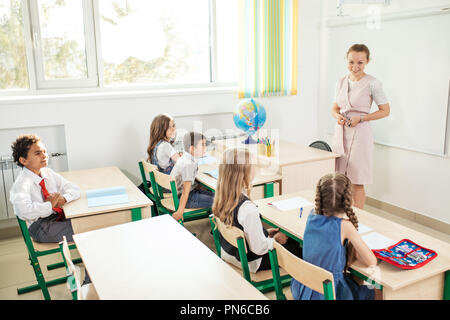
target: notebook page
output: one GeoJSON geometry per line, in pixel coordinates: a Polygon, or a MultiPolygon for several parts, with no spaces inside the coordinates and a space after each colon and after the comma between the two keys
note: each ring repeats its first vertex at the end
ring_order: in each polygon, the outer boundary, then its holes
{"type": "Polygon", "coordinates": [[[380,234],[376,232],[372,232],[362,236],[363,241],[365,242],[370,249],[381,249],[386,248],[396,243],[395,241],[380,234]]]}
{"type": "Polygon", "coordinates": [[[361,223],[358,223],[358,232],[359,234],[363,234],[373,230],[373,229],[368,226],[361,223]]]}
{"type": "Polygon", "coordinates": [[[286,211],[300,208],[304,207],[313,206],[313,204],[307,200],[301,197],[292,197],[294,198],[290,198],[273,202],[272,201],[271,205],[282,211],[286,211]]]}

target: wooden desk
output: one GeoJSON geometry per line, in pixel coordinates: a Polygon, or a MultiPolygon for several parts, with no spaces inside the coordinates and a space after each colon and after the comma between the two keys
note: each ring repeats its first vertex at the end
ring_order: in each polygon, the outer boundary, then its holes
{"type": "MultiPolygon", "coordinates": [[[[268,169],[257,167],[256,169],[255,176],[253,182],[253,187],[263,186],[264,188],[263,196],[259,194],[257,189],[253,189],[251,197],[255,199],[272,196],[275,194],[273,183],[278,183],[279,187],[279,194],[281,194],[281,182],[282,176],[279,174],[268,169]]],[[[218,168],[218,164],[203,164],[199,166],[199,170],[196,179],[198,182],[210,190],[214,192],[217,187],[217,180],[204,172],[218,168]]]]}
{"type": "Polygon", "coordinates": [[[89,273],[91,280],[95,287],[100,299],[180,299],[193,300],[216,299],[230,300],[235,299],[268,299],[188,231],[168,215],[160,216],[88,232],[74,235],[74,239],[81,257],[89,273]]]}
{"type": "Polygon", "coordinates": [[[64,172],[60,173],[63,177],[80,187],[81,191],[81,195],[79,199],[66,204],[63,207],[66,217],[71,219],[74,233],[79,233],[127,222],[143,218],[149,218],[151,215],[150,207],[153,203],[116,167],[99,168],[64,172]],[[129,203],[89,208],[87,204],[86,190],[113,187],[115,186],[124,186],[129,199],[129,203]]]}
{"type": "MultiPolygon", "coordinates": [[[[274,157],[267,157],[262,155],[258,155],[258,159],[260,166],[270,168],[270,170],[279,174],[282,176],[282,193],[289,193],[299,191],[297,190],[314,189],[318,181],[325,174],[335,172],[335,159],[340,156],[338,154],[294,143],[284,140],[280,140],[274,147],[274,157]]],[[[226,148],[233,147],[245,147],[250,149],[254,154],[258,154],[256,144],[250,145],[241,144],[245,138],[237,138],[233,139],[219,140],[215,141],[216,147],[216,153],[221,154],[226,148]]]]}
{"type": "MultiPolygon", "coordinates": [[[[355,212],[360,222],[372,228],[374,232],[379,233],[397,242],[405,238],[410,239],[423,246],[434,250],[438,253],[437,257],[426,265],[420,268],[411,270],[403,270],[383,261],[378,263],[379,272],[371,276],[369,269],[363,266],[360,262],[356,262],[351,266],[353,273],[359,276],[369,277],[377,283],[383,286],[383,299],[442,299],[444,294],[444,286],[448,296],[450,288],[450,245],[447,243],[412,229],[403,226],[399,224],[354,207],[355,212]]],[[[270,198],[255,200],[264,221],[271,225],[278,226],[288,234],[302,241],[308,215],[313,207],[304,207],[302,218],[299,218],[299,209],[283,212],[271,207],[267,203],[296,196],[301,196],[314,204],[314,191],[307,190],[270,198]]]]}

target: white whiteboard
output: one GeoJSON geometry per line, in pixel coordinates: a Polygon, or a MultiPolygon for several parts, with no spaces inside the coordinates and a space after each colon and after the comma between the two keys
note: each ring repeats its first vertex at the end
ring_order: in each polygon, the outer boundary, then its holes
{"type": "MultiPolygon", "coordinates": [[[[365,71],[381,81],[392,111],[389,117],[371,122],[376,143],[439,155],[444,155],[449,95],[450,13],[436,15],[428,15],[385,21],[381,20],[379,29],[369,29],[365,22],[348,25],[338,25],[326,28],[325,48],[326,100],[331,107],[334,98],[335,85],[338,79],[347,74],[345,54],[350,46],[356,43],[366,44],[371,52],[371,60],[365,71]]],[[[335,122],[330,116],[326,131],[333,134],[335,122]]],[[[373,103],[371,112],[377,111],[378,107],[373,103]]]]}

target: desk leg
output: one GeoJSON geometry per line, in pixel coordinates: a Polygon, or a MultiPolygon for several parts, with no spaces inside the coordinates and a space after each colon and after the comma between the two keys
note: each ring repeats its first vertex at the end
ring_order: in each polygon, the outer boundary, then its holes
{"type": "Polygon", "coordinates": [[[264,198],[273,197],[274,195],[274,184],[275,183],[272,182],[264,184],[264,198]]]}
{"type": "Polygon", "coordinates": [[[132,221],[137,221],[142,219],[141,210],[141,208],[135,208],[131,209],[131,217],[132,221]]]}
{"type": "Polygon", "coordinates": [[[444,284],[444,294],[443,299],[446,300],[450,300],[450,271],[446,271],[445,275],[444,284]]]}

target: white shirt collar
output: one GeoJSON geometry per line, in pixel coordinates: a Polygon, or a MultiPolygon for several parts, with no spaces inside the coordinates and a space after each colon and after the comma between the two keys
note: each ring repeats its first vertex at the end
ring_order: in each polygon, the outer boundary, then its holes
{"type": "Polygon", "coordinates": [[[42,179],[47,179],[48,181],[48,175],[45,174],[44,170],[41,169],[41,176],[37,175],[26,167],[23,167],[23,170],[24,174],[28,176],[35,184],[39,185],[42,179]]]}

